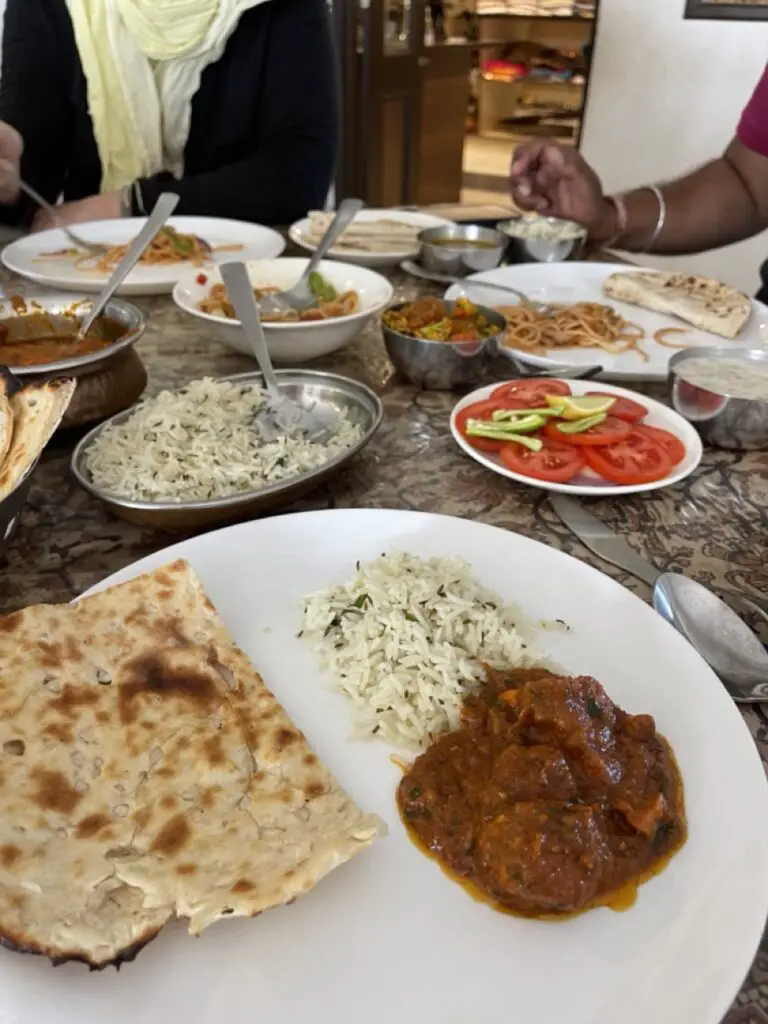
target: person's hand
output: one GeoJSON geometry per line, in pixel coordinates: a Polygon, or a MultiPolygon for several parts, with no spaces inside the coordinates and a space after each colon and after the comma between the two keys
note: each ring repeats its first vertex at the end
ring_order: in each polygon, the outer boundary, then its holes
{"type": "Polygon", "coordinates": [[[600,179],[575,149],[562,146],[552,141],[544,140],[521,145],[514,153],[510,174],[510,189],[513,200],[519,207],[575,221],[594,232],[615,216],[615,208],[604,197],[600,179]]]}
{"type": "Polygon", "coordinates": [[[39,210],[34,217],[31,230],[34,232],[54,228],[63,224],[68,225],[104,219],[119,218],[121,211],[119,190],[101,195],[90,196],[84,199],[61,204],[56,207],[57,218],[55,222],[45,210],[39,210]]]}
{"type": "Polygon", "coordinates": [[[10,125],[0,120],[0,204],[9,205],[15,203],[19,197],[20,162],[23,149],[23,141],[21,135],[10,125]]]}

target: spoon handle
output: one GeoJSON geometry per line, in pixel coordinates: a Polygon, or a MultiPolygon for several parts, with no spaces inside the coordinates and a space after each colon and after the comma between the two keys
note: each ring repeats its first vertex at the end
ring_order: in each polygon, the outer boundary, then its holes
{"type": "Polygon", "coordinates": [[[603,523],[584,508],[580,503],[569,497],[559,494],[554,494],[549,497],[550,505],[569,530],[591,551],[603,560],[620,568],[653,587],[661,573],[636,553],[626,541],[609,530],[603,523]]]}
{"type": "Polygon", "coordinates": [[[94,303],[90,312],[81,325],[80,336],[85,337],[95,321],[124,280],[137,263],[147,247],[178,204],[179,196],[174,193],[162,193],[158,199],[146,222],[139,233],[129,245],[125,255],[109,278],[104,288],[94,303]]]}
{"type": "Polygon", "coordinates": [[[362,200],[355,198],[348,198],[341,202],[332,221],[311,258],[302,278],[306,281],[310,274],[314,272],[319,264],[324,258],[354,218],[364,205],[362,200]]]}
{"type": "Polygon", "coordinates": [[[245,264],[239,261],[221,263],[219,269],[229,297],[246,338],[263,375],[267,391],[274,397],[280,397],[281,393],[268,350],[253,289],[245,264]]]}

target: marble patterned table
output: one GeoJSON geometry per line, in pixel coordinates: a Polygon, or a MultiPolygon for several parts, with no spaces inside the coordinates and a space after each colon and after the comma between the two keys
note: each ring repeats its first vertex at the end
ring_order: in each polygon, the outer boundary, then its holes
{"type": "MultiPolygon", "coordinates": [[[[458,451],[446,425],[455,395],[417,391],[396,378],[386,356],[378,327],[373,325],[341,353],[313,363],[313,367],[341,372],[367,383],[382,396],[387,419],[371,444],[343,475],[289,510],[341,507],[387,507],[459,515],[518,532],[567,551],[609,573],[647,600],[648,587],[594,559],[555,519],[541,493],[490,474],[458,451]]],[[[601,518],[663,570],[687,572],[725,595],[768,595],[768,452],[743,454],[708,451],[699,470],[681,486],[641,496],[601,501],[595,509],[601,518]]],[[[69,458],[75,438],[63,434],[48,448],[35,474],[28,501],[0,575],[0,613],[31,603],[67,601],[115,571],[179,538],[138,528],[110,516],[99,502],[80,489],[69,473],[69,458]]],[[[213,340],[204,326],[177,310],[168,297],[139,301],[149,316],[149,327],[138,348],[149,374],[148,394],[197,378],[252,370],[252,363],[213,340]]],[[[725,1024],[768,1024],[768,941],[767,937],[725,1024]]],[[[744,716],[764,758],[768,763],[768,718],[763,710],[747,710],[744,716]]],[[[395,279],[398,297],[409,298],[424,291],[423,285],[399,274],[395,279]]]]}

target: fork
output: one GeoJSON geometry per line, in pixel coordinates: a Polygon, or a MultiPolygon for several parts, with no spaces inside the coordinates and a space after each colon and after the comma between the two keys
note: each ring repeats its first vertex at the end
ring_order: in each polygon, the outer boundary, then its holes
{"type": "Polygon", "coordinates": [[[281,388],[276,377],[262,328],[259,310],[245,264],[241,262],[227,262],[220,265],[220,272],[241,327],[261,371],[269,398],[266,408],[257,414],[254,426],[264,441],[275,441],[279,436],[302,434],[307,440],[323,443],[333,434],[336,422],[317,410],[303,407],[288,397],[281,388]]]}
{"type": "Polygon", "coordinates": [[[317,303],[317,297],[310,287],[309,281],[312,274],[316,272],[317,267],[359,211],[363,208],[364,204],[361,199],[349,198],[341,202],[332,221],[307,265],[299,281],[290,289],[276,294],[262,296],[259,300],[261,313],[284,313],[290,310],[298,311],[310,308],[317,303]]]}
{"type": "Polygon", "coordinates": [[[55,206],[49,203],[44,197],[17,175],[14,168],[6,161],[0,159],[0,166],[17,177],[19,188],[23,192],[46,212],[52,220],[72,243],[76,247],[87,251],[94,255],[101,255],[110,248],[105,244],[88,241],[60,221],[60,217],[55,206]]]}

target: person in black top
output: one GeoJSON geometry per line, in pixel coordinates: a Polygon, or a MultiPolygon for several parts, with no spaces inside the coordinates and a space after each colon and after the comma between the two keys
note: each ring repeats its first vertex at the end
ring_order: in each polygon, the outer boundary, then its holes
{"type": "MultiPolygon", "coordinates": [[[[148,212],[162,191],[179,193],[178,214],[217,216],[271,224],[286,224],[323,205],[331,182],[337,147],[338,121],[337,76],[327,0],[202,0],[216,16],[229,9],[231,25],[221,56],[214,61],[200,60],[193,72],[181,62],[181,77],[158,78],[160,63],[135,50],[148,72],[118,111],[109,109],[115,88],[97,91],[100,61],[111,59],[106,53],[83,49],[91,61],[81,60],[80,51],[89,29],[87,0],[77,0],[81,5],[78,24],[76,0],[7,0],[0,91],[0,207],[0,219],[8,224],[48,227],[47,218],[18,192],[17,173],[53,203],[61,200],[59,211],[66,224],[148,212]],[[156,117],[158,140],[173,115],[175,137],[160,140],[153,157],[151,114],[156,117]],[[186,80],[190,94],[186,116],[178,97],[186,80]],[[147,172],[122,181],[133,166],[142,166],[147,172]],[[119,157],[107,166],[110,145],[119,157]]],[[[168,19],[175,17],[170,0],[158,0],[158,12],[168,19]]],[[[104,10],[137,5],[137,0],[122,0],[104,10]]]]}

